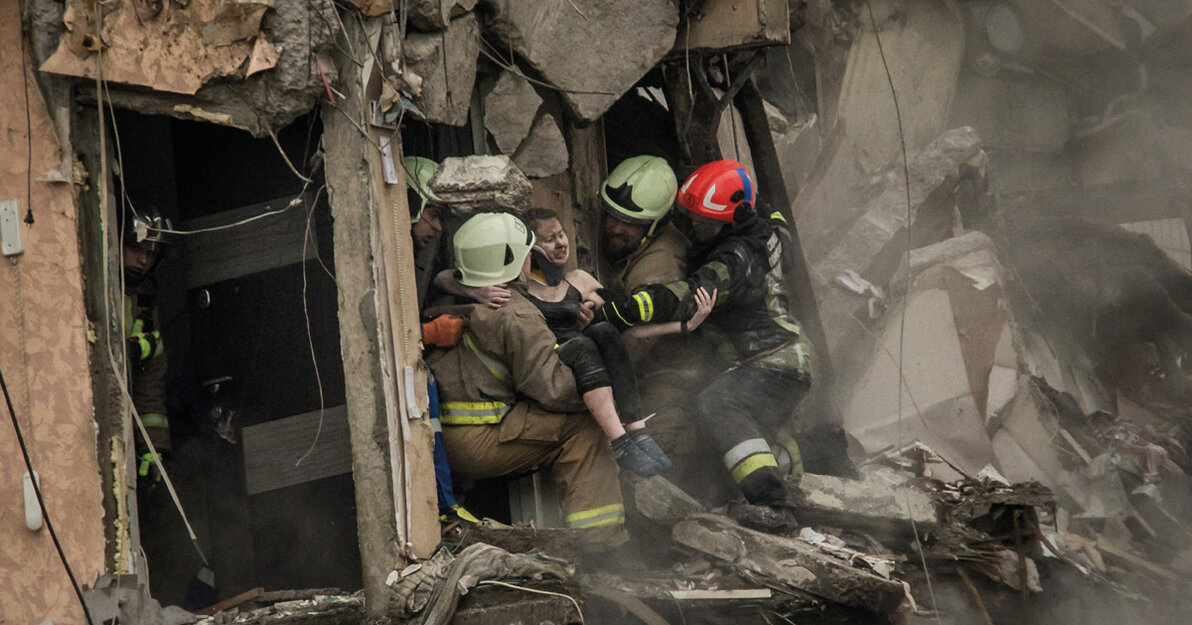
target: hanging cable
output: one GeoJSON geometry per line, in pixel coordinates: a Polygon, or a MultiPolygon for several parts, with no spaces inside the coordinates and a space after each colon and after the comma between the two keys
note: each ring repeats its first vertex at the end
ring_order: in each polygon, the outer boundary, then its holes
{"type": "MultiPolygon", "coordinates": [[[[889,86],[895,111],[901,150],[905,189],[906,209],[906,242],[903,257],[907,270],[904,279],[903,299],[899,327],[898,376],[899,383],[897,400],[898,448],[902,446],[902,423],[903,419],[901,382],[903,378],[904,362],[905,324],[911,278],[909,259],[912,242],[911,231],[913,215],[909,177],[909,165],[903,124],[896,91],[870,0],[864,0],[879,53],[889,86]]],[[[911,524],[917,550],[919,554],[934,612],[936,621],[942,625],[938,604],[935,595],[921,537],[913,518],[911,524]]]]}
{"type": "Polygon", "coordinates": [[[0,371],[0,385],[22,455],[28,473],[38,502],[41,514],[45,521],[53,543],[60,559],[66,571],[86,619],[88,625],[93,625],[93,620],[73,571],[66,557],[46,507],[38,479],[34,478],[36,474],[32,465],[28,450],[20,427],[2,371],[0,371]]]}
{"type": "Polygon", "coordinates": [[[27,211],[23,221],[31,227],[35,222],[32,207],[31,189],[33,161],[32,154],[32,142],[31,109],[29,98],[28,71],[26,56],[26,43],[24,2],[22,3],[19,12],[20,29],[19,34],[20,42],[21,69],[24,91],[24,103],[26,123],[27,153],[27,160],[26,181],[27,185],[26,204],[27,211]]]}

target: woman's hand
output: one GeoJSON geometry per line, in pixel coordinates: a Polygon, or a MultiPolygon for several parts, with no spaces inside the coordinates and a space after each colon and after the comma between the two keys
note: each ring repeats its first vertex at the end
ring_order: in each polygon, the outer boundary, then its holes
{"type": "Polygon", "coordinates": [[[510,300],[511,296],[511,291],[503,285],[492,285],[494,286],[476,287],[463,287],[467,296],[488,307],[494,309],[498,309],[510,300]]]}
{"type": "Polygon", "coordinates": [[[716,303],[718,290],[714,289],[710,296],[704,287],[700,287],[693,296],[697,305],[697,310],[687,322],[687,331],[694,331],[711,313],[716,303]]]}
{"type": "Polygon", "coordinates": [[[578,312],[578,328],[581,330],[585,329],[593,321],[595,314],[595,303],[590,299],[582,302],[578,312]]]}

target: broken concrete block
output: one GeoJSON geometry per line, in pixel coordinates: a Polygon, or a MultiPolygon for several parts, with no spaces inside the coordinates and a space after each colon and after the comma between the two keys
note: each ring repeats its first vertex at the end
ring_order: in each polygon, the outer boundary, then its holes
{"type": "Polygon", "coordinates": [[[510,71],[504,71],[493,81],[487,81],[482,88],[485,127],[492,135],[500,151],[505,154],[514,154],[522,141],[529,133],[537,112],[543,101],[528,80],[510,71]]]}
{"type": "Polygon", "coordinates": [[[692,497],[661,476],[656,476],[649,478],[635,481],[633,488],[635,508],[650,520],[671,525],[698,513],[704,512],[705,508],[692,497]]]}
{"type": "Polygon", "coordinates": [[[548,82],[558,88],[566,106],[581,120],[595,120],[663,58],[675,43],[678,12],[676,4],[668,0],[572,0],[565,5],[537,2],[493,2],[488,4],[495,14],[486,22],[486,31],[500,40],[502,49],[510,49],[548,82]]]}
{"type": "Polygon", "coordinates": [[[722,51],[789,43],[791,38],[790,17],[788,3],[784,0],[754,0],[744,3],[734,0],[704,0],[678,29],[684,34],[675,41],[675,52],[691,50],[722,51]]]}
{"type": "Polygon", "coordinates": [[[405,52],[406,70],[421,77],[421,92],[412,99],[430,122],[461,126],[467,123],[472,88],[475,80],[477,58],[480,50],[479,23],[474,13],[469,13],[451,20],[445,31],[429,33],[411,33],[405,38],[405,52]]]}
{"type": "Polygon", "coordinates": [[[451,8],[454,3],[442,0],[410,0],[404,5],[409,23],[419,30],[428,31],[437,31],[446,28],[451,17],[451,8]]]}
{"type": "Polygon", "coordinates": [[[672,531],[672,538],[678,543],[727,563],[752,579],[764,579],[768,582],[800,592],[808,592],[840,604],[891,616],[902,604],[905,594],[901,583],[889,580],[866,570],[856,568],[845,558],[826,551],[804,541],[766,534],[743,528],[721,515],[699,514],[677,524],[672,531]]]}
{"type": "MultiPolygon", "coordinates": [[[[984,155],[979,138],[971,128],[957,128],[944,133],[912,159],[910,166],[911,207],[910,218],[915,225],[915,236],[929,241],[943,238],[951,227],[953,214],[966,188],[984,188],[984,155]]],[[[811,269],[818,284],[827,284],[846,271],[853,271],[874,284],[884,288],[892,279],[906,243],[905,231],[908,215],[905,183],[900,175],[890,175],[884,181],[880,194],[867,204],[862,214],[811,269]]],[[[857,320],[868,317],[865,299],[823,288],[820,309],[833,361],[848,360],[849,343],[858,337],[857,320]]]]}
{"type": "Polygon", "coordinates": [[[930,531],[939,524],[939,514],[935,503],[928,494],[906,487],[890,487],[883,483],[841,479],[836,477],[806,473],[799,484],[806,498],[800,509],[800,519],[833,526],[860,529],[885,533],[900,533],[911,534],[916,527],[920,532],[930,531]]]}
{"type": "Polygon", "coordinates": [[[941,4],[913,2],[875,5],[876,22],[882,25],[880,33],[862,27],[853,41],[842,81],[837,114],[846,121],[850,142],[838,155],[854,162],[866,173],[872,175],[900,162],[899,143],[902,136],[911,154],[925,146],[947,127],[948,116],[966,51],[965,23],[961,13],[941,4]],[[888,74],[897,86],[901,115],[897,115],[887,81],[888,74]]]}
{"type": "MultiPolygon", "coordinates": [[[[401,7],[406,11],[408,22],[417,29],[423,31],[436,31],[444,29],[448,24],[450,20],[471,11],[475,6],[478,0],[413,0],[406,3],[401,7]]],[[[355,5],[366,15],[373,16],[393,11],[394,0],[349,0],[355,5]]]]}
{"type": "Polygon", "coordinates": [[[527,176],[538,178],[546,177],[566,171],[569,166],[569,155],[564,137],[554,117],[549,114],[544,114],[534,122],[529,134],[513,156],[513,160],[527,176]]]}
{"type": "MultiPolygon", "coordinates": [[[[1012,321],[1007,317],[999,284],[1000,266],[982,250],[948,264],[932,266],[914,279],[905,305],[892,303],[881,327],[860,337],[873,342],[856,342],[847,357],[836,361],[861,363],[858,370],[844,372],[836,390],[845,428],[871,454],[891,446],[900,447],[918,439],[965,475],[974,476],[987,464],[996,464],[983,410],[989,405],[988,396],[999,344],[1012,321]],[[984,263],[969,259],[985,257],[984,263]],[[905,313],[905,325],[900,318],[905,313]]],[[[958,475],[941,476],[952,480],[958,475]]]]}
{"type": "Polygon", "coordinates": [[[505,155],[491,156],[474,155],[465,157],[450,157],[445,159],[429,183],[432,191],[440,198],[441,202],[459,215],[466,217],[478,212],[509,212],[520,215],[528,208],[532,184],[510,159],[505,155]]]}

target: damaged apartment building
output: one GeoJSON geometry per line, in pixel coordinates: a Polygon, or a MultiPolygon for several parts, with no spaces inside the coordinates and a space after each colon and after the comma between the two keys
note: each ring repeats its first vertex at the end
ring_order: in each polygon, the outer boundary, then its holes
{"type": "MultiPolygon", "coordinates": [[[[1171,0],[0,0],[0,146],[0,367],[6,403],[0,458],[0,624],[525,623],[1186,623],[1192,611],[1192,377],[1192,1],[1171,0]],[[446,206],[436,250],[471,213],[553,208],[575,245],[570,264],[600,275],[601,182],[619,162],[641,153],[664,157],[681,179],[705,162],[731,157],[753,171],[761,202],[793,226],[786,289],[818,362],[813,394],[792,415],[803,456],[798,531],[772,535],[744,528],[727,516],[717,474],[696,471],[622,480],[630,532],[646,567],[613,573],[581,567],[573,533],[559,524],[558,495],[542,471],[455,486],[482,524],[439,522],[415,265],[403,157],[422,156],[442,164],[429,185],[446,206]],[[156,269],[158,326],[168,362],[165,384],[172,444],[164,478],[143,458],[130,390],[121,222],[129,205],[161,212],[173,248],[156,269]],[[847,458],[816,434],[842,428],[848,439],[847,458]]],[[[671,456],[720,469],[677,409],[650,426],[671,456]]]]}

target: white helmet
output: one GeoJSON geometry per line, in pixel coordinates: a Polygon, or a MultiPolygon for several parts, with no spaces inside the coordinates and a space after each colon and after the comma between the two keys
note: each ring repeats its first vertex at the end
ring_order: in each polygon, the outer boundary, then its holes
{"type": "Polygon", "coordinates": [[[525,259],[535,242],[535,235],[518,217],[505,213],[481,213],[470,218],[457,230],[453,240],[454,253],[459,282],[466,286],[477,287],[490,286],[510,282],[519,276],[525,259]]]}

